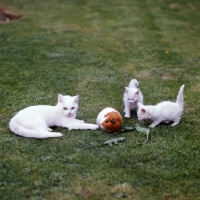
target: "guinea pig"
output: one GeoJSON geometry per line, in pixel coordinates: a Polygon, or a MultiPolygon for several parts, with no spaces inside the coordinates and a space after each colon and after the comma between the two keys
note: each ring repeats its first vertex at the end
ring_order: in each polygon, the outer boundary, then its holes
{"type": "Polygon", "coordinates": [[[105,107],[98,115],[96,121],[97,125],[98,125],[102,128],[108,132],[118,132],[120,129],[123,121],[122,118],[121,114],[115,109],[110,107],[105,107]]]}

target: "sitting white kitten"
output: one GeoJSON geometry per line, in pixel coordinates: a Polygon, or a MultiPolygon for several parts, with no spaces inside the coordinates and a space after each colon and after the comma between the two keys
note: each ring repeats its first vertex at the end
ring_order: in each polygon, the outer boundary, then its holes
{"type": "Polygon", "coordinates": [[[138,107],[139,107],[137,112],[138,120],[142,120],[149,119],[153,122],[152,123],[149,127],[153,128],[154,127],[160,123],[163,122],[167,123],[172,122],[171,126],[174,126],[178,124],[181,118],[181,117],[183,110],[183,103],[184,105],[183,99],[184,99],[183,95],[184,85],[182,85],[177,96],[177,98],[176,102],[165,101],[153,106],[144,106],[143,104],[139,103],[138,102],[138,107]]]}
{"type": "Polygon", "coordinates": [[[93,124],[88,124],[83,121],[75,119],[78,108],[78,104],[79,96],[62,96],[60,93],[58,96],[58,102],[56,106],[42,105],[28,107],[18,112],[11,120],[9,124],[11,131],[18,135],[26,137],[37,138],[60,137],[63,135],[58,132],[50,132],[53,130],[49,127],[58,126],[65,127],[69,129],[69,130],[74,129],[87,129],[96,130],[100,126],[93,124]]]}
{"type": "Polygon", "coordinates": [[[136,109],[136,111],[138,107],[138,103],[143,103],[143,96],[141,92],[138,88],[139,84],[137,80],[136,79],[132,79],[130,82],[128,87],[125,87],[125,91],[123,100],[125,108],[124,107],[125,116],[126,118],[130,118],[131,116],[131,110],[136,109]]]}

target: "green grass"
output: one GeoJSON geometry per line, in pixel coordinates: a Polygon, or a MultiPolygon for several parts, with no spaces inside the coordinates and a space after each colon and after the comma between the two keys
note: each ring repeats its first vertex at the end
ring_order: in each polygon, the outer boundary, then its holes
{"type": "MultiPolygon", "coordinates": [[[[0,199],[97,199],[128,199],[149,200],[200,199],[200,153],[199,149],[200,139],[200,106],[199,102],[200,96],[200,42],[199,38],[200,22],[200,3],[196,0],[159,1],[147,0],[142,1],[118,0],[102,1],[82,0],[51,0],[47,1],[13,0],[1,0],[0,4],[9,7],[22,16],[19,20],[8,23],[0,23],[0,172],[0,199]],[[24,138],[15,135],[9,131],[8,124],[12,116],[22,108],[32,105],[45,104],[56,105],[58,93],[73,95],[80,95],[79,109],[77,117],[91,123],[95,123],[98,112],[107,105],[116,108],[123,114],[123,105],[122,100],[124,88],[134,76],[139,81],[141,90],[144,95],[145,104],[155,104],[166,99],[174,101],[181,85],[185,83],[185,107],[181,122],[175,127],[160,125],[150,131],[151,139],[146,145],[137,145],[137,141],[145,141],[145,136],[135,131],[115,135],[103,133],[102,131],[71,131],[58,127],[54,129],[63,133],[62,138],[40,140],[24,138]],[[116,137],[126,137],[126,141],[117,145],[109,146],[104,146],[88,149],[86,147],[99,144],[116,137]]],[[[132,126],[138,122],[135,113],[131,119],[124,119],[123,126],[132,126]]],[[[147,127],[148,123],[138,123],[142,126],[147,127]]]]}

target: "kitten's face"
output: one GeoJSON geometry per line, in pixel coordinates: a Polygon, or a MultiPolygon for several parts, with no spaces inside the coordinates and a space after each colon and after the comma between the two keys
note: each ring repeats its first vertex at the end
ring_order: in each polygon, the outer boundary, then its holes
{"type": "Polygon", "coordinates": [[[149,118],[149,115],[147,109],[143,104],[139,103],[138,104],[138,108],[137,112],[138,120],[141,120],[139,121],[144,120],[145,120],[149,118]]]}
{"type": "Polygon", "coordinates": [[[79,96],[62,96],[60,93],[58,96],[58,103],[61,110],[63,114],[64,115],[68,117],[76,116],[76,115],[78,108],[78,102],[79,96]]]}
{"type": "Polygon", "coordinates": [[[131,88],[125,87],[125,90],[128,102],[131,104],[132,104],[138,101],[139,93],[139,89],[133,88],[131,88]]]}

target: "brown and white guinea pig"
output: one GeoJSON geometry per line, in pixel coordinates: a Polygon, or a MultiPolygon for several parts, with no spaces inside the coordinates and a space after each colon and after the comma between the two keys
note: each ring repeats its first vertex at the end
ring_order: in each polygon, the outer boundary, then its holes
{"type": "Polygon", "coordinates": [[[97,117],[96,122],[99,126],[108,132],[118,132],[120,129],[123,121],[122,118],[121,114],[115,109],[110,107],[106,107],[99,113],[97,117]]]}

